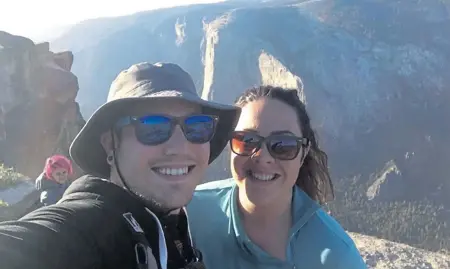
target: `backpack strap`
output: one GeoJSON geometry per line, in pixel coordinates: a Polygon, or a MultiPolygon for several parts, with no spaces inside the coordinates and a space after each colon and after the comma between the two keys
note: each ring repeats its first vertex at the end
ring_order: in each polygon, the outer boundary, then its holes
{"type": "Polygon", "coordinates": [[[186,266],[186,269],[204,269],[206,268],[203,262],[203,257],[201,251],[196,248],[195,248],[192,237],[191,231],[189,225],[189,219],[187,211],[185,207],[181,209],[186,218],[187,232],[188,234],[190,247],[192,251],[193,256],[193,260],[189,262],[186,266]]]}
{"type": "MultiPolygon", "coordinates": [[[[149,269],[153,268],[155,264],[158,266],[158,269],[167,269],[167,251],[162,251],[161,247],[161,233],[159,234],[160,256],[159,263],[154,259],[150,245],[146,238],[145,233],[137,221],[130,212],[127,212],[122,215],[126,222],[130,230],[132,235],[132,239],[134,247],[137,269],[149,269]],[[164,255],[165,257],[165,264],[164,261],[164,255]]],[[[160,227],[161,226],[158,220],[155,219],[158,223],[160,227]]],[[[162,242],[165,248],[165,241],[162,242]]],[[[165,240],[163,234],[162,240],[165,240]]]]}
{"type": "Polygon", "coordinates": [[[153,217],[158,226],[159,248],[159,259],[161,266],[162,269],[167,269],[168,254],[165,236],[164,235],[164,231],[162,227],[161,223],[156,215],[151,211],[147,208],[145,208],[148,213],[153,217]]]}

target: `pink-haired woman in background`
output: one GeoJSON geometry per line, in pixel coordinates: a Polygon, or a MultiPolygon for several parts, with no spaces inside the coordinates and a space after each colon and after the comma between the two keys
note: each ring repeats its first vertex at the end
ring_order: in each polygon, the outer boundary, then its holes
{"type": "Polygon", "coordinates": [[[62,155],[56,155],[49,157],[46,161],[43,173],[36,179],[35,185],[37,190],[41,191],[40,202],[44,205],[48,205],[56,203],[60,199],[67,188],[70,184],[69,176],[73,174],[72,162],[66,157],[62,155]]]}

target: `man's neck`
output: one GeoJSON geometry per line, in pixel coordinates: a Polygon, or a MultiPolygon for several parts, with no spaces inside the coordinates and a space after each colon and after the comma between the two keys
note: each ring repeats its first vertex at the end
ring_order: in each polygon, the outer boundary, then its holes
{"type": "Polygon", "coordinates": [[[112,171],[111,170],[111,174],[109,178],[109,181],[119,186],[124,187],[125,187],[122,181],[118,175],[118,174],[112,171]]]}
{"type": "Polygon", "coordinates": [[[180,215],[181,211],[180,207],[179,209],[175,209],[169,212],[169,215],[180,215]]]}

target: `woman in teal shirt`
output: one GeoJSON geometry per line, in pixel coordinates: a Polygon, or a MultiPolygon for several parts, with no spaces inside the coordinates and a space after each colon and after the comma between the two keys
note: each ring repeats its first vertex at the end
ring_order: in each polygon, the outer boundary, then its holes
{"type": "Polygon", "coordinates": [[[191,202],[188,206],[189,219],[193,239],[197,247],[202,251],[207,268],[216,269],[290,268],[321,269],[362,269],[366,267],[353,241],[336,221],[320,208],[319,203],[324,202],[332,188],[327,165],[327,155],[319,149],[305,106],[299,98],[297,91],[268,86],[248,89],[235,103],[243,109],[237,127],[230,140],[231,153],[231,169],[233,178],[204,184],[198,187],[191,202]]]}

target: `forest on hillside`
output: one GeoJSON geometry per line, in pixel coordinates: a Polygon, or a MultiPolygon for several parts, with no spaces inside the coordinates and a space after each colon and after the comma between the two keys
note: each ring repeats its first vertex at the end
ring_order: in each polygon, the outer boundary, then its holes
{"type": "Polygon", "coordinates": [[[443,206],[434,204],[433,201],[427,200],[384,202],[376,202],[368,200],[366,194],[367,187],[363,182],[362,184],[357,176],[351,179],[342,179],[334,181],[336,199],[327,206],[331,213],[347,230],[390,240],[391,241],[404,243],[409,245],[434,251],[445,250],[450,250],[450,226],[447,220],[449,219],[448,213],[443,206]]]}

